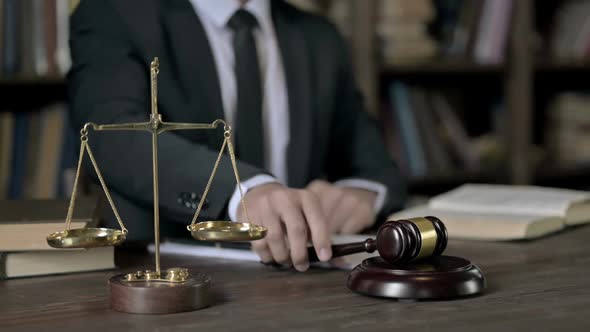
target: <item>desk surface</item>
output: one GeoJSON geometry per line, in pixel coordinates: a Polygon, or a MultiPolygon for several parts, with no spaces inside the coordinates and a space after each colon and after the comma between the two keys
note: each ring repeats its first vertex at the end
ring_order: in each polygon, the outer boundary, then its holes
{"type": "Polygon", "coordinates": [[[106,279],[122,271],[99,272],[71,275],[0,281],[0,331],[54,331],[241,331],[245,330],[364,331],[390,330],[394,328],[423,329],[438,331],[453,331],[470,330],[485,331],[530,330],[590,330],[590,226],[573,229],[534,242],[494,243],[451,241],[446,254],[463,256],[472,260],[484,271],[488,281],[488,289],[483,296],[443,302],[403,302],[360,296],[349,291],[345,286],[347,271],[314,269],[305,273],[276,269],[255,263],[229,261],[216,261],[183,257],[163,257],[163,266],[188,266],[212,274],[216,291],[222,294],[211,307],[200,311],[168,315],[134,315],[118,313],[109,309],[106,279]]]}

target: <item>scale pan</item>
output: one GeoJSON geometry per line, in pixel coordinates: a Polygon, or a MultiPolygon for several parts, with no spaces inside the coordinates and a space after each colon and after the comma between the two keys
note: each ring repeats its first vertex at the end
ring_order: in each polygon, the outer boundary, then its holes
{"type": "Polygon", "coordinates": [[[263,238],[266,234],[267,230],[265,227],[253,224],[228,221],[204,221],[188,227],[193,238],[204,241],[211,241],[244,242],[258,240],[263,238]]]}
{"type": "Polygon", "coordinates": [[[88,248],[118,245],[124,241],[127,235],[120,230],[103,228],[79,228],[53,233],[47,236],[47,242],[51,247],[58,248],[88,248]]]}

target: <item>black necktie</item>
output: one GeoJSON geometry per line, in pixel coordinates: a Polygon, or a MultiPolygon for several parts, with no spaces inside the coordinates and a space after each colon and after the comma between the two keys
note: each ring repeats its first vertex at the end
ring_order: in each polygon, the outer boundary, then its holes
{"type": "Polygon", "coordinates": [[[262,123],[262,99],[261,76],[253,30],[258,24],[256,18],[250,13],[242,9],[238,9],[228,22],[228,26],[234,31],[233,43],[235,58],[235,73],[237,85],[237,111],[235,117],[236,147],[237,153],[240,159],[253,165],[264,168],[264,147],[262,123]]]}

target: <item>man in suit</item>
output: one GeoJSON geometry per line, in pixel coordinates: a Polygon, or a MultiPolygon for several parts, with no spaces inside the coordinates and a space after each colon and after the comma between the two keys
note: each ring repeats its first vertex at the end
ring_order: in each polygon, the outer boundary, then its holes
{"type": "MultiPolygon", "coordinates": [[[[263,260],[291,264],[300,271],[308,269],[307,244],[310,239],[319,257],[325,261],[331,257],[329,232],[354,233],[366,228],[403,203],[404,185],[397,169],[387,155],[374,124],[363,109],[362,99],[355,84],[344,41],[333,26],[322,18],[303,12],[280,0],[83,0],[71,18],[71,44],[73,64],[68,80],[74,124],[81,126],[86,122],[117,123],[146,121],[149,111],[149,63],[155,55],[160,58],[159,109],[164,121],[210,123],[219,118],[226,119],[232,127],[249,215],[253,222],[268,227],[267,238],[253,242],[253,248],[263,260]]],[[[166,225],[181,229],[188,223],[202,194],[194,191],[205,186],[223,139],[220,131],[180,131],[161,135],[159,141],[160,184],[160,210],[166,225]]],[[[152,198],[151,142],[145,133],[111,132],[91,134],[90,141],[122,216],[133,234],[149,235],[152,198]]],[[[239,192],[227,157],[221,164],[203,211],[203,218],[245,221],[239,204],[239,192]]]]}

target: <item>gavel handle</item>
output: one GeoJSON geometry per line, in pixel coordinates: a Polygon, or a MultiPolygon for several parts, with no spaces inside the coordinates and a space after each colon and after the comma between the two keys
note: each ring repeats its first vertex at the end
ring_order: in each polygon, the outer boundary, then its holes
{"type": "MultiPolygon", "coordinates": [[[[332,257],[338,257],[352,254],[357,253],[364,252],[373,253],[376,249],[375,240],[369,238],[363,242],[350,243],[346,244],[334,245],[331,246],[332,250],[332,257]]],[[[308,254],[309,262],[316,262],[320,261],[315,251],[314,247],[308,247],[308,254]]]]}

